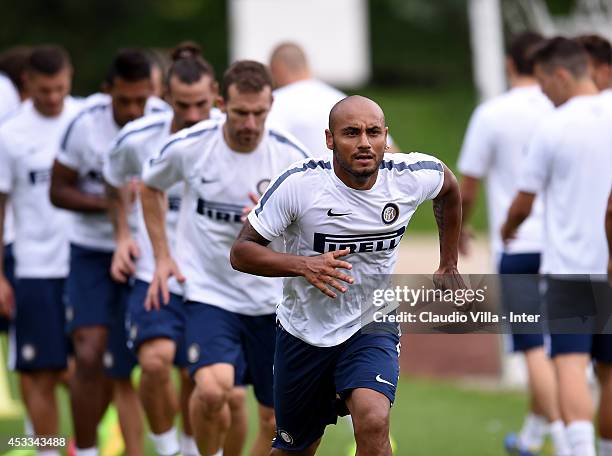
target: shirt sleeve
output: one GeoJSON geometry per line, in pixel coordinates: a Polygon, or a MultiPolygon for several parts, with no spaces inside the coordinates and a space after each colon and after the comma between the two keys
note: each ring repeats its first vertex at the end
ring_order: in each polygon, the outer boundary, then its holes
{"type": "Polygon", "coordinates": [[[76,171],[81,170],[83,161],[82,156],[86,144],[86,140],[83,127],[84,117],[78,116],[70,122],[62,137],[60,151],[57,156],[57,161],[63,165],[76,171]]]}
{"type": "Polygon", "coordinates": [[[184,180],[186,175],[184,165],[184,158],[187,155],[180,142],[171,137],[160,150],[160,152],[148,160],[143,167],[142,180],[145,185],[164,191],[168,189],[177,182],[184,180]]]}
{"type": "Polygon", "coordinates": [[[524,192],[537,194],[544,189],[548,181],[550,173],[552,154],[552,150],[546,130],[542,127],[534,136],[529,144],[525,158],[521,166],[521,171],[519,175],[518,190],[524,192]]]}
{"type": "Polygon", "coordinates": [[[481,178],[485,176],[490,166],[494,150],[494,144],[492,138],[491,129],[487,121],[485,112],[482,106],[475,110],[470,120],[468,127],[460,153],[458,164],[459,171],[464,175],[476,178],[481,178]]]}
{"type": "MultiPolygon", "coordinates": [[[[115,187],[119,187],[127,183],[130,177],[140,174],[140,170],[133,166],[134,161],[133,158],[135,151],[131,144],[127,141],[119,142],[115,140],[109,152],[105,157],[103,171],[104,177],[107,182],[115,187]]],[[[121,133],[118,137],[121,138],[121,133]]]]}
{"type": "Polygon", "coordinates": [[[10,194],[12,189],[13,183],[13,168],[12,158],[10,154],[6,148],[1,136],[0,137],[0,193],[10,194]]]}
{"type": "Polygon", "coordinates": [[[439,194],[444,182],[444,167],[442,162],[438,159],[430,155],[419,153],[409,153],[410,161],[408,167],[415,177],[417,181],[420,196],[419,200],[419,204],[427,200],[433,199],[439,194]]]}
{"type": "Polygon", "coordinates": [[[248,219],[252,227],[262,236],[270,241],[282,235],[289,225],[298,218],[299,206],[297,184],[299,180],[294,174],[303,169],[300,167],[293,167],[286,170],[274,179],[256,206],[248,215],[248,219]]]}

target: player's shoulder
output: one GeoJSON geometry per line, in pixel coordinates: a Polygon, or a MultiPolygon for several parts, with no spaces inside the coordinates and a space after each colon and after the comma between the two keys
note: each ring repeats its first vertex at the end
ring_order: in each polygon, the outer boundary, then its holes
{"type": "Polygon", "coordinates": [[[134,145],[144,140],[152,135],[158,134],[172,119],[173,115],[172,111],[159,111],[142,117],[128,123],[124,126],[118,134],[115,143],[115,147],[130,145],[134,145]]]}
{"type": "Polygon", "coordinates": [[[98,116],[103,115],[112,109],[112,101],[110,95],[100,93],[96,93],[85,98],[81,103],[80,109],[78,113],[71,122],[71,124],[83,124],[89,122],[95,123],[98,116]]]}
{"type": "Polygon", "coordinates": [[[386,153],[380,165],[380,171],[384,173],[393,173],[397,174],[412,173],[424,170],[431,170],[441,172],[444,170],[442,161],[431,155],[419,152],[400,153],[386,153]]]}
{"type": "Polygon", "coordinates": [[[163,145],[160,151],[160,155],[179,149],[181,150],[200,147],[201,143],[206,141],[215,133],[221,130],[223,122],[219,120],[209,119],[200,122],[188,128],[183,129],[175,133],[168,138],[163,145]]]}
{"type": "Polygon", "coordinates": [[[268,141],[277,146],[285,152],[287,148],[293,154],[296,160],[304,159],[310,157],[311,153],[306,148],[295,136],[286,130],[272,123],[273,124],[266,125],[266,130],[265,134],[268,141]]]}
{"type": "Polygon", "coordinates": [[[154,96],[150,96],[147,100],[145,109],[147,114],[152,114],[162,112],[167,112],[171,111],[171,107],[165,101],[158,97],[154,96]]]}
{"type": "Polygon", "coordinates": [[[280,183],[286,181],[290,182],[296,185],[305,185],[312,189],[318,188],[316,186],[312,186],[312,180],[320,180],[322,176],[327,176],[333,172],[332,162],[330,157],[319,157],[315,158],[308,158],[302,159],[290,164],[278,177],[277,181],[280,183]]]}

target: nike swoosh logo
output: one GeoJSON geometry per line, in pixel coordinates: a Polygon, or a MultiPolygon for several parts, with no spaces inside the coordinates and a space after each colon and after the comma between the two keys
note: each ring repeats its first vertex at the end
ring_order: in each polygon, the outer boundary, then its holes
{"type": "Polygon", "coordinates": [[[382,383],[387,384],[393,387],[395,387],[396,386],[392,383],[388,381],[381,378],[380,374],[378,374],[375,379],[377,380],[375,381],[382,383]]]}
{"type": "Polygon", "coordinates": [[[351,213],[334,213],[333,214],[332,209],[329,209],[327,213],[327,216],[332,217],[344,216],[351,215],[351,213]]]}
{"type": "Polygon", "coordinates": [[[216,182],[220,179],[209,179],[201,178],[201,183],[203,184],[207,184],[216,182]]]}

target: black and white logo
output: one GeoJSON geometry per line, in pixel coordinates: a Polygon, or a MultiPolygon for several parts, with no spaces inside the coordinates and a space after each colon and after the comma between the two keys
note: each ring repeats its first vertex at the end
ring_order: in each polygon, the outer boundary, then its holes
{"type": "Polygon", "coordinates": [[[259,181],[256,186],[257,191],[260,196],[265,192],[269,185],[271,181],[270,179],[263,179],[259,181]]]}
{"type": "Polygon", "coordinates": [[[399,215],[399,207],[394,203],[387,203],[383,209],[381,216],[384,224],[390,224],[394,223],[397,219],[399,215]]]}
{"type": "Polygon", "coordinates": [[[350,235],[344,234],[319,233],[315,232],[313,242],[313,250],[319,253],[325,253],[338,250],[349,249],[353,253],[377,252],[394,249],[398,246],[405,231],[406,227],[401,227],[396,230],[388,232],[374,233],[366,233],[350,235]]]}
{"type": "Polygon", "coordinates": [[[349,212],[333,212],[332,208],[327,211],[327,216],[332,217],[338,217],[351,215],[351,213],[349,212]]]}
{"type": "Polygon", "coordinates": [[[292,443],[293,445],[293,437],[287,432],[283,430],[279,430],[278,433],[282,440],[286,443],[291,445],[292,443]]]}

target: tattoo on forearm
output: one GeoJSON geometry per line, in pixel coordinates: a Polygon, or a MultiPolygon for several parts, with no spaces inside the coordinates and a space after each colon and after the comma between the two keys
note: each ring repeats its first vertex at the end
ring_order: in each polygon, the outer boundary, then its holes
{"type": "Polygon", "coordinates": [[[437,198],[433,200],[433,209],[436,222],[438,226],[440,245],[443,245],[444,236],[445,230],[444,207],[446,202],[446,198],[437,198]]]}

